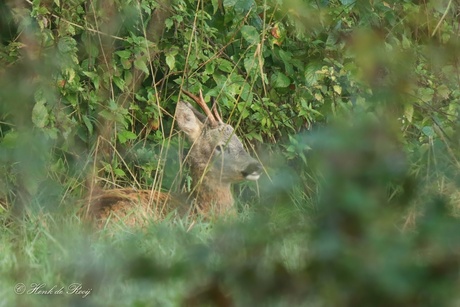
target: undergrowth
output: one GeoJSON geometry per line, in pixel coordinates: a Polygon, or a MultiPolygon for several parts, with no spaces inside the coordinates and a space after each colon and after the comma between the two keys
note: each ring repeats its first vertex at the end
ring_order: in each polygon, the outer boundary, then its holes
{"type": "Polygon", "coordinates": [[[68,1],[5,1],[0,3],[0,254],[0,306],[182,306],[457,306],[459,301],[459,146],[459,10],[456,1],[264,1],[254,0],[222,1],[142,0],[136,1],[76,0],[68,1]],[[183,159],[188,146],[176,132],[173,115],[177,101],[186,99],[181,91],[202,92],[207,103],[215,98],[225,121],[233,125],[248,151],[264,165],[264,174],[257,184],[247,182],[233,187],[239,211],[237,218],[212,221],[169,218],[137,230],[118,223],[116,231],[94,229],[81,213],[90,187],[111,188],[132,187],[177,192],[189,191],[192,183],[183,159]]]}

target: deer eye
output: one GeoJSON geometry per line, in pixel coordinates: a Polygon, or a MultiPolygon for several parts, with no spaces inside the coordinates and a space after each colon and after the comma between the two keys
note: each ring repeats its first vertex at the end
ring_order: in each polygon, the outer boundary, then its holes
{"type": "Polygon", "coordinates": [[[215,153],[218,154],[222,154],[223,150],[224,150],[223,145],[218,144],[215,148],[215,153]]]}

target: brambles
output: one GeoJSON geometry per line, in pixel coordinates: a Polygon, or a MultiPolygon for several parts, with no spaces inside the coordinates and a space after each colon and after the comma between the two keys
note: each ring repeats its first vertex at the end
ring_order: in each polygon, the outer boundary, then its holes
{"type": "Polygon", "coordinates": [[[459,130],[458,5],[453,1],[261,1],[249,0],[227,1],[88,1],[30,1],[18,6],[16,1],[1,3],[0,48],[0,200],[6,262],[4,282],[13,288],[16,277],[29,281],[57,283],[51,262],[69,268],[61,283],[89,280],[99,285],[104,284],[72,257],[72,253],[90,261],[103,276],[115,277],[112,285],[97,294],[108,301],[109,293],[121,293],[114,302],[156,304],[206,301],[247,305],[258,303],[324,305],[448,305],[457,303],[458,239],[459,130]],[[192,186],[189,175],[179,179],[182,142],[172,133],[174,109],[182,87],[194,93],[201,89],[207,102],[216,97],[222,114],[236,130],[249,152],[256,152],[267,172],[259,187],[244,184],[235,190],[242,200],[240,218],[232,225],[209,225],[199,220],[188,233],[180,220],[152,226],[148,234],[120,235],[112,241],[95,239],[89,243],[78,234],[82,224],[75,215],[75,201],[84,197],[86,176],[92,173],[102,186],[155,188],[178,191],[192,186]],[[160,283],[172,286],[163,296],[149,297],[152,284],[162,290],[160,283]],[[138,259],[147,272],[141,277],[135,264],[138,259]],[[94,243],[94,250],[77,249],[94,243]],[[119,258],[109,246],[116,243],[119,258]],[[10,217],[14,207],[19,215],[10,217]]]}

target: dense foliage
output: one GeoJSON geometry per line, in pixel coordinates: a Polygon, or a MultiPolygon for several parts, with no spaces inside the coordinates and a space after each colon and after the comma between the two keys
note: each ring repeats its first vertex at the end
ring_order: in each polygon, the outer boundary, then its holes
{"type": "Polygon", "coordinates": [[[8,301],[26,304],[76,302],[81,295],[15,295],[13,289],[16,283],[69,286],[74,281],[94,290],[83,302],[118,305],[253,305],[257,304],[323,306],[378,305],[387,306],[414,305],[445,306],[458,304],[460,235],[459,220],[460,120],[460,41],[459,6],[455,1],[245,0],[184,1],[180,0],[109,1],[105,0],[51,0],[13,1],[0,2],[0,197],[3,238],[0,289],[8,301]],[[235,188],[241,217],[231,223],[199,223],[190,229],[186,221],[166,221],[143,232],[124,231],[109,238],[82,233],[85,225],[78,213],[90,183],[109,188],[130,186],[168,190],[187,189],[190,185],[186,170],[180,173],[183,142],[175,133],[173,117],[176,102],[185,99],[181,89],[196,93],[202,90],[206,102],[215,98],[225,120],[232,124],[250,152],[263,163],[266,173],[258,185],[243,184],[235,188]]]}

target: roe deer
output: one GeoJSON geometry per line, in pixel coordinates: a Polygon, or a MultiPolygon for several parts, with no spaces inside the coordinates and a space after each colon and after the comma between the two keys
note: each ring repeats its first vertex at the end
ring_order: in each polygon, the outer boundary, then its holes
{"type": "Polygon", "coordinates": [[[105,225],[110,219],[121,220],[129,226],[142,225],[150,219],[156,220],[164,217],[170,212],[176,210],[180,215],[191,214],[199,214],[207,218],[234,213],[234,201],[231,191],[231,184],[245,180],[257,180],[263,171],[260,163],[249,155],[242,143],[234,133],[233,127],[223,122],[214,105],[212,112],[208,109],[200,91],[200,98],[184,90],[184,92],[190,97],[204,110],[205,116],[197,110],[189,103],[180,101],[176,107],[175,118],[181,131],[185,133],[188,139],[192,144],[186,158],[190,166],[193,185],[192,194],[187,197],[173,197],[171,194],[152,190],[123,189],[105,190],[94,192],[90,199],[90,210],[94,213],[100,227],[105,225]]]}

